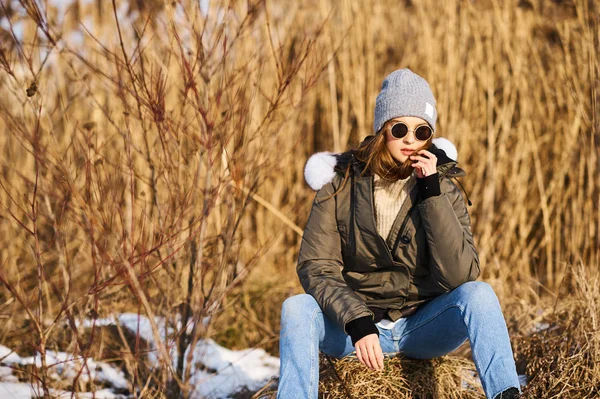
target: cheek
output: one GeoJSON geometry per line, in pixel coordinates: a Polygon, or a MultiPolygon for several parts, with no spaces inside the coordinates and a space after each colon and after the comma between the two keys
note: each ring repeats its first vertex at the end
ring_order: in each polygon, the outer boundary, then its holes
{"type": "Polygon", "coordinates": [[[400,162],[405,162],[408,158],[408,156],[402,153],[401,150],[402,149],[401,145],[400,140],[391,140],[387,139],[386,144],[388,150],[394,159],[400,162]]]}

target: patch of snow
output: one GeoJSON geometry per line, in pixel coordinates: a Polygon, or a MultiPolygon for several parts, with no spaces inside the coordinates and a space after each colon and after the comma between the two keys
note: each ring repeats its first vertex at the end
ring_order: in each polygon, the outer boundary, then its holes
{"type": "Polygon", "coordinates": [[[98,319],[86,319],[82,322],[76,322],[77,327],[81,327],[91,329],[94,325],[95,327],[96,328],[106,326],[114,325],[115,323],[115,319],[113,318],[100,318],[98,319]]]}
{"type": "Polygon", "coordinates": [[[18,382],[18,378],[12,374],[13,370],[12,368],[8,367],[0,366],[0,381],[5,382],[18,382]]]}
{"type": "Polygon", "coordinates": [[[0,382],[0,398],[23,399],[31,399],[35,393],[32,389],[29,384],[22,383],[6,382],[0,382]]]}
{"type": "Polygon", "coordinates": [[[122,371],[106,363],[102,362],[98,362],[90,361],[95,364],[94,371],[94,376],[93,380],[96,381],[108,382],[114,387],[120,389],[128,389],[128,382],[124,375],[122,371]]]}
{"type": "MultiPolygon", "coordinates": [[[[41,393],[38,389],[34,389],[30,384],[17,382],[0,382],[0,398],[21,399],[32,399],[41,397],[41,393]]],[[[99,399],[127,399],[127,396],[116,394],[107,389],[103,389],[93,392],[77,393],[76,397],[79,399],[90,399],[94,398],[99,399]]],[[[51,395],[55,398],[71,398],[74,396],[71,392],[51,390],[51,395]]]]}
{"type": "MultiPolygon", "coordinates": [[[[113,393],[110,389],[101,389],[103,390],[98,390],[92,393],[92,392],[81,393],[77,393],[77,399],[94,399],[92,398],[99,399],[127,399],[127,396],[113,393]]],[[[72,394],[68,392],[63,393],[65,394],[61,393],[57,398],[71,398],[72,394]]]]}
{"type": "MultiPolygon", "coordinates": [[[[279,375],[279,358],[271,356],[262,349],[248,349],[237,351],[227,349],[220,346],[210,339],[199,340],[193,351],[192,362],[192,377],[190,382],[195,388],[193,398],[206,398],[215,399],[226,398],[245,387],[251,390],[260,389],[271,377],[279,375]]],[[[146,317],[136,314],[123,314],[118,317],[120,323],[134,334],[138,331],[140,335],[152,348],[156,349],[149,321],[146,317]]],[[[155,318],[161,337],[171,354],[173,365],[177,365],[177,355],[175,342],[166,338],[174,333],[173,329],[165,327],[165,318],[155,318]]],[[[156,361],[156,354],[149,353],[149,361],[156,361]]],[[[202,323],[208,323],[209,319],[205,318],[202,323]]],[[[188,348],[185,355],[187,360],[188,348]]]]}
{"type": "Polygon", "coordinates": [[[8,348],[4,346],[0,345],[0,362],[5,364],[9,364],[18,363],[21,361],[21,357],[15,353],[15,352],[8,348]]]}
{"type": "MultiPolygon", "coordinates": [[[[195,387],[191,399],[224,399],[243,389],[256,390],[260,388],[272,378],[279,375],[279,359],[270,355],[262,349],[229,350],[220,346],[211,339],[201,339],[193,349],[190,384],[195,387]]],[[[115,317],[82,321],[79,325],[88,328],[119,324],[134,334],[138,334],[153,349],[148,354],[148,359],[152,362],[159,361],[150,321],[147,317],[131,313],[125,313],[115,317]]],[[[128,382],[121,370],[107,363],[87,358],[86,366],[79,378],[83,381],[93,381],[101,383],[109,383],[113,387],[119,389],[128,389],[128,382]]],[[[84,366],[84,359],[64,352],[46,351],[46,363],[49,367],[50,376],[57,380],[72,380],[84,366]]],[[[35,391],[26,383],[19,383],[9,367],[2,367],[0,371],[0,398],[9,397],[18,399],[35,397],[35,391]]],[[[174,367],[177,363],[177,354],[174,336],[176,332],[174,328],[168,326],[166,318],[155,318],[161,339],[170,352],[174,367]]],[[[32,365],[41,367],[41,355],[21,357],[6,347],[0,345],[0,358],[3,364],[32,365]]],[[[127,398],[112,392],[109,388],[90,393],[78,393],[77,398],[127,398]]],[[[70,393],[58,391],[54,393],[58,398],[71,397],[70,393]]],[[[208,324],[210,318],[204,318],[201,323],[208,324]]],[[[187,348],[185,361],[191,349],[187,348]]],[[[190,331],[191,326],[187,326],[186,330],[190,331]]]]}
{"type": "MultiPolygon", "coordinates": [[[[150,320],[147,317],[133,313],[126,313],[119,315],[118,322],[135,334],[139,333],[140,337],[149,343],[153,343],[154,341],[150,320]]],[[[163,318],[156,318],[155,321],[157,324],[161,338],[164,342],[166,338],[166,332],[164,328],[165,323],[163,318]]]]}
{"type": "Polygon", "coordinates": [[[268,354],[262,349],[248,349],[237,351],[227,349],[220,346],[209,338],[198,343],[193,354],[194,373],[190,382],[195,388],[192,398],[212,398],[216,399],[225,398],[245,387],[251,390],[256,390],[263,386],[271,377],[279,375],[279,359],[268,354]],[[197,365],[202,365],[216,371],[213,373],[199,369],[197,365]]]}
{"type": "MultiPolygon", "coordinates": [[[[79,377],[84,383],[91,380],[100,383],[110,383],[114,388],[124,389],[128,389],[128,383],[123,372],[109,364],[104,362],[97,362],[92,359],[88,359],[85,363],[86,367],[84,368],[84,359],[64,352],[47,351],[45,358],[51,377],[57,380],[69,380],[74,379],[83,367],[83,371],[79,377]]],[[[38,368],[42,366],[42,359],[40,355],[31,356],[22,358],[13,353],[1,361],[5,364],[34,365],[38,368]]],[[[1,346],[0,353],[9,352],[8,348],[1,346]]]]}

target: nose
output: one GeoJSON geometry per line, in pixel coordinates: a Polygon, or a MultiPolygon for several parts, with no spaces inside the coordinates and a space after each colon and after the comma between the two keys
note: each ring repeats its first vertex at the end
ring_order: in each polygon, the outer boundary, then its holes
{"type": "Polygon", "coordinates": [[[403,138],[403,143],[409,145],[415,142],[416,138],[415,140],[414,132],[413,130],[409,130],[405,136],[403,138]]]}

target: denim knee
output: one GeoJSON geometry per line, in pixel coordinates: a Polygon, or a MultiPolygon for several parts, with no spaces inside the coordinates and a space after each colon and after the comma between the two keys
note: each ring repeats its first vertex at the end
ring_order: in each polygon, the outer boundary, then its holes
{"type": "Polygon", "coordinates": [[[462,284],[454,290],[459,297],[459,302],[463,303],[464,306],[473,309],[480,309],[484,311],[488,310],[492,307],[499,306],[498,299],[492,287],[488,283],[479,281],[471,281],[462,284]]]}
{"type": "Polygon", "coordinates": [[[281,321],[281,325],[292,323],[301,323],[305,324],[309,318],[311,318],[315,310],[319,307],[315,299],[310,294],[299,294],[288,298],[282,303],[281,321]]]}

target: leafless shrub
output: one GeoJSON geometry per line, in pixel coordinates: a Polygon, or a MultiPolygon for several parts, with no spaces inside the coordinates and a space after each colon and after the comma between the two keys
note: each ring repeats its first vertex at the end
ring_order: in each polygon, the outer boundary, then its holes
{"type": "MultiPolygon", "coordinates": [[[[289,115],[297,112],[305,93],[315,84],[327,60],[320,49],[323,19],[306,25],[304,35],[282,37],[271,26],[273,17],[266,1],[213,4],[210,10],[201,10],[197,2],[173,3],[163,9],[144,10],[137,19],[122,16],[129,2],[116,1],[90,4],[94,23],[69,33],[52,21],[52,12],[35,2],[19,1],[25,32],[21,39],[12,29],[13,44],[20,59],[16,66],[10,57],[2,58],[8,78],[1,83],[7,96],[0,104],[4,132],[3,146],[11,154],[3,160],[2,204],[5,215],[4,233],[17,239],[3,251],[0,279],[5,289],[1,296],[14,299],[13,331],[26,323],[33,335],[15,339],[19,349],[39,354],[42,367],[32,369],[32,379],[48,397],[53,386],[47,374],[46,351],[68,342],[70,353],[85,358],[98,357],[96,320],[118,310],[136,311],[148,317],[158,353],[158,366],[146,361],[139,336],[132,342],[121,335],[133,390],[141,396],[156,390],[170,397],[191,395],[192,349],[207,333],[210,318],[218,312],[224,297],[243,281],[261,255],[272,245],[272,240],[254,243],[243,253],[242,221],[261,199],[257,192],[271,169],[277,168],[280,154],[274,152],[286,138],[276,132],[289,115]],[[85,46],[76,46],[68,36],[85,33],[85,46]],[[164,317],[172,331],[165,335],[156,319],[164,317]],[[92,320],[91,332],[81,325],[92,320]]],[[[293,226],[277,209],[262,201],[275,215],[293,226]]],[[[71,385],[77,390],[77,379],[85,370],[85,364],[71,385]]],[[[5,12],[13,3],[3,2],[5,12]]]]}

